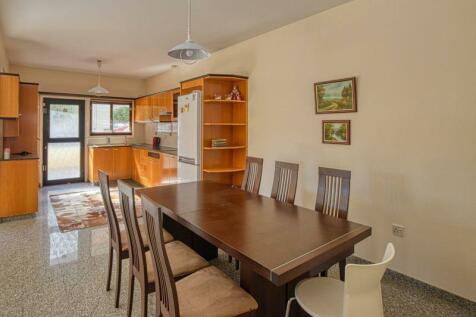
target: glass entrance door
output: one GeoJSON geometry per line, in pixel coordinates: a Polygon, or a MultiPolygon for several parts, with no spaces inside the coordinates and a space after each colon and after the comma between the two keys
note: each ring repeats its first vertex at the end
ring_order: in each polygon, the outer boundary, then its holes
{"type": "Polygon", "coordinates": [[[53,99],[45,98],[43,113],[44,118],[43,125],[43,184],[46,185],[80,182],[84,180],[84,100],[53,99]]]}

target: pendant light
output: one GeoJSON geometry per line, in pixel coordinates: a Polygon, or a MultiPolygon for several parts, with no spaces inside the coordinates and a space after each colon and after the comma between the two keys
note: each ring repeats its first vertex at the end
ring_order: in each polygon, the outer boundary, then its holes
{"type": "Polygon", "coordinates": [[[96,86],[92,88],[88,91],[89,93],[98,94],[108,94],[109,92],[107,89],[101,86],[101,69],[102,61],[98,59],[97,61],[98,73],[98,81],[96,86]]]}
{"type": "Polygon", "coordinates": [[[184,42],[173,47],[168,53],[168,55],[176,59],[178,59],[187,64],[192,64],[199,60],[209,58],[210,54],[205,48],[191,40],[191,0],[188,0],[188,25],[187,40],[184,42]]]}

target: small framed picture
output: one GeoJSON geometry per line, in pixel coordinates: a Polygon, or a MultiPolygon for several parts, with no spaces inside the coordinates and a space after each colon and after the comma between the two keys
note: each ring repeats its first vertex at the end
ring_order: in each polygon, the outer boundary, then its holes
{"type": "Polygon", "coordinates": [[[355,76],[350,78],[347,78],[329,81],[314,83],[315,103],[315,108],[316,114],[334,113],[357,112],[356,85],[356,80],[355,76]]]}
{"type": "Polygon", "coordinates": [[[322,120],[322,142],[326,144],[335,144],[350,145],[351,141],[351,120],[322,120]]]}

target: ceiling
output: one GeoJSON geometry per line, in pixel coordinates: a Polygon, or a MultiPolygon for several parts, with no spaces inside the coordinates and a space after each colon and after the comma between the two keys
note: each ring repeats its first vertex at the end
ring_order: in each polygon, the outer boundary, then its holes
{"type": "MultiPolygon", "coordinates": [[[[96,68],[95,60],[99,57],[103,59],[103,72],[112,75],[144,78],[168,70],[174,61],[167,54],[167,50],[186,39],[186,30],[187,0],[0,0],[0,25],[4,38],[8,57],[11,63],[45,68],[89,72],[95,72],[96,68]]],[[[208,48],[212,52],[349,1],[345,0],[194,0],[192,4],[192,39],[208,48]]]]}

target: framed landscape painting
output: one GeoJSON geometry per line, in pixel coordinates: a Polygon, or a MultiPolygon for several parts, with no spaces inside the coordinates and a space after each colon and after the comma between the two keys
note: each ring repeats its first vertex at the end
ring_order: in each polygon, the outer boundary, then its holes
{"type": "Polygon", "coordinates": [[[351,141],[351,124],[350,120],[323,120],[322,125],[322,142],[328,144],[338,144],[349,145],[351,141]]]}
{"type": "Polygon", "coordinates": [[[315,108],[316,114],[332,113],[355,112],[357,111],[356,93],[356,81],[355,77],[316,83],[314,84],[315,100],[315,108]]]}

